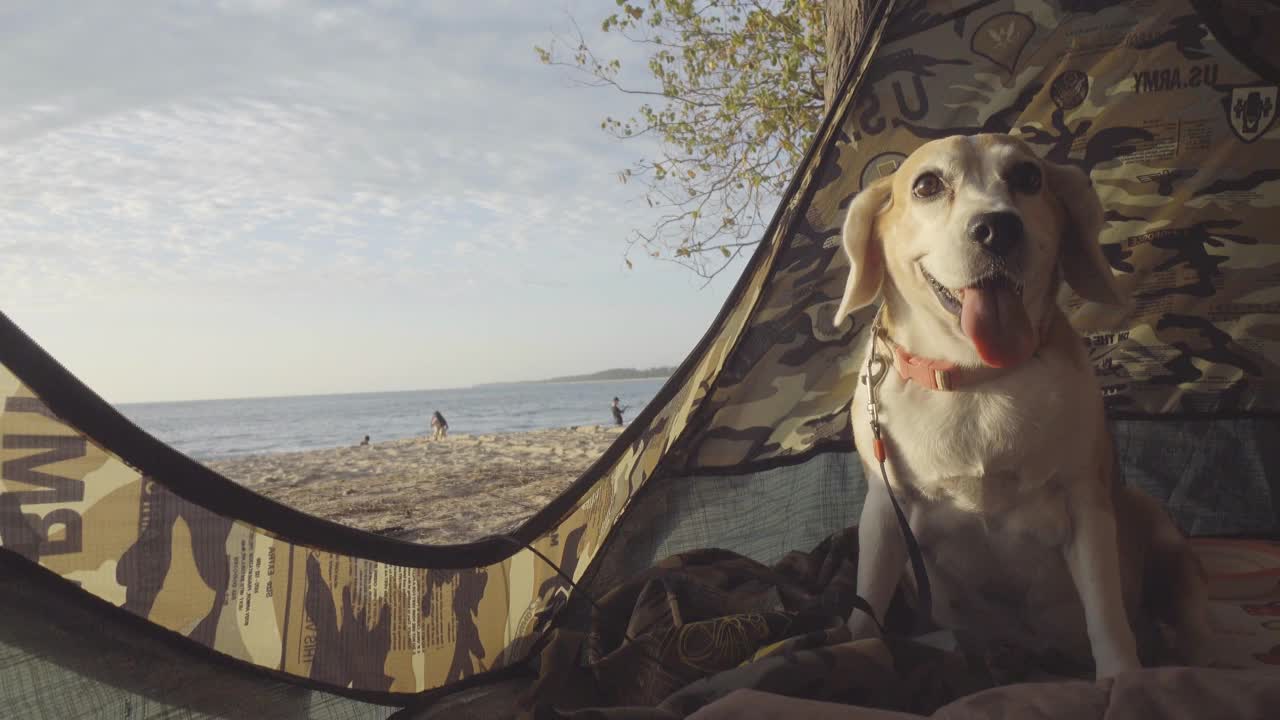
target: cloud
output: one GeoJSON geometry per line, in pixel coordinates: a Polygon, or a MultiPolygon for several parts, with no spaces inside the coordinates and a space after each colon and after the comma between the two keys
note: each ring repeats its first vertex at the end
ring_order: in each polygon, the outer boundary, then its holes
{"type": "Polygon", "coordinates": [[[531,47],[548,39],[546,11],[526,3],[343,4],[276,0],[131,4],[128,10],[46,4],[4,24],[11,39],[0,50],[0,83],[11,89],[0,105],[0,234],[13,247],[41,246],[58,264],[23,253],[0,270],[0,303],[52,301],[69,284],[110,293],[124,274],[132,285],[204,280],[230,282],[281,272],[345,273],[353,283],[413,278],[438,245],[461,255],[489,256],[586,241],[618,253],[631,214],[617,210],[626,197],[610,186],[611,174],[624,164],[619,148],[595,129],[600,112],[589,90],[546,92],[559,78],[536,62],[531,47]],[[37,270],[51,273],[42,291],[14,279],[37,270]]]}
{"type": "MultiPolygon", "coordinates": [[[[635,187],[618,184],[615,174],[645,152],[646,138],[621,144],[599,131],[601,117],[627,114],[631,98],[573,85],[562,71],[539,65],[532,48],[566,26],[567,16],[546,3],[449,1],[180,0],[99,5],[52,0],[0,11],[0,279],[0,308],[109,399],[217,397],[443,386],[526,376],[532,366],[558,374],[682,357],[718,307],[722,295],[695,292],[700,283],[664,265],[628,275],[621,257],[628,232],[654,219],[635,187]]],[[[598,1],[562,0],[587,29],[603,11],[598,1]]],[[[626,41],[603,37],[606,54],[624,56],[624,68],[644,68],[626,41]]]]}

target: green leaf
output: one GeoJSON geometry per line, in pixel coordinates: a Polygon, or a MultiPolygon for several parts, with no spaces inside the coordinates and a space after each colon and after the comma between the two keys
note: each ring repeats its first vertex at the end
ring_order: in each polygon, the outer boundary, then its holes
{"type": "Polygon", "coordinates": [[[615,0],[616,12],[603,17],[601,28],[631,42],[644,56],[642,78],[622,77],[620,52],[612,58],[576,38],[562,44],[573,56],[557,59],[555,43],[535,48],[539,62],[556,67],[566,65],[593,84],[648,93],[649,104],[639,95],[619,95],[635,109],[622,121],[607,116],[600,128],[618,139],[646,136],[656,141],[634,170],[618,173],[623,183],[633,176],[646,182],[645,203],[670,217],[684,218],[638,231],[646,253],[695,259],[689,265],[702,268],[711,248],[722,249],[717,261],[734,255],[710,238],[730,227],[739,238],[755,229],[756,218],[770,213],[761,205],[782,190],[821,121],[826,4],[825,0],[615,0]],[[723,220],[720,225],[700,223],[698,208],[706,207],[723,220]]]}

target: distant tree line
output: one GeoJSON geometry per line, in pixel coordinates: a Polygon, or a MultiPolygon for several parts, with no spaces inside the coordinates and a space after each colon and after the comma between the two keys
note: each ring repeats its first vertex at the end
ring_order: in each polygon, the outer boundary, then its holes
{"type": "Polygon", "coordinates": [[[654,367],[646,369],[624,368],[606,370],[586,375],[565,376],[536,381],[540,383],[572,382],[619,380],[625,380],[651,378],[663,378],[671,376],[674,372],[675,367],[654,367]]]}

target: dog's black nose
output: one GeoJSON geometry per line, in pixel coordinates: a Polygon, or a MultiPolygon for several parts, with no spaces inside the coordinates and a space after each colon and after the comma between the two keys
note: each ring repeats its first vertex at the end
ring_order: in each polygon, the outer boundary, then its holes
{"type": "Polygon", "coordinates": [[[988,251],[997,256],[1004,256],[1023,239],[1023,225],[1019,216],[1012,212],[990,212],[976,215],[969,225],[968,232],[970,239],[981,245],[988,251]]]}

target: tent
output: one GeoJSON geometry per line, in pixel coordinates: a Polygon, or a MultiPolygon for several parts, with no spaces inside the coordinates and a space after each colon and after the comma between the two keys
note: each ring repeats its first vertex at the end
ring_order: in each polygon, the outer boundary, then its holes
{"type": "Polygon", "coordinates": [[[1108,211],[1102,247],[1136,306],[1128,313],[1068,301],[1102,381],[1125,478],[1165,502],[1183,528],[1195,536],[1275,537],[1280,529],[1280,246],[1271,224],[1280,220],[1280,49],[1280,6],[1258,0],[878,0],[852,70],[750,262],[712,326],[656,397],[594,465],[508,537],[452,546],[420,546],[335,525],[258,496],[200,465],[134,426],[0,315],[0,715],[19,717],[245,717],[380,718],[483,691],[524,675],[551,631],[580,620],[597,596],[675,552],[720,547],[769,564],[855,522],[866,485],[851,440],[849,407],[858,359],[853,351],[872,311],[833,326],[847,266],[838,246],[843,209],[860,187],[887,173],[924,140],[955,133],[1016,132],[1049,158],[1088,169],[1108,211]]]}

